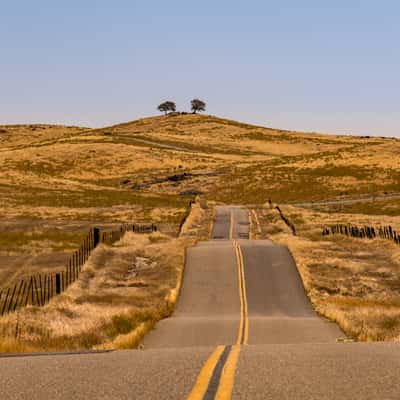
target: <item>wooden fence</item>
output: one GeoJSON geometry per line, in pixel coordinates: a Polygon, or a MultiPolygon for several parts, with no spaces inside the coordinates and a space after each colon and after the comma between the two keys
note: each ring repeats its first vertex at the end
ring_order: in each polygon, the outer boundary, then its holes
{"type": "Polygon", "coordinates": [[[400,234],[395,231],[391,226],[384,226],[380,227],[366,226],[359,227],[354,225],[348,224],[336,224],[332,225],[323,227],[322,235],[331,235],[340,234],[352,237],[373,239],[376,238],[386,239],[394,241],[396,244],[400,244],[400,234]]]}
{"type": "MultiPolygon", "coordinates": [[[[281,218],[286,225],[291,229],[292,233],[292,234],[296,236],[296,229],[294,224],[286,217],[278,205],[274,208],[279,212],[281,218]]],[[[271,200],[269,200],[269,201],[271,205],[271,200]]]]}
{"type": "Polygon", "coordinates": [[[92,251],[102,242],[110,245],[122,238],[127,231],[142,233],[149,233],[157,230],[157,227],[153,224],[140,225],[136,224],[122,224],[119,230],[102,232],[97,228],[91,229],[78,250],[73,253],[65,269],[61,271],[45,274],[37,274],[21,280],[10,287],[6,288],[0,289],[0,316],[15,311],[19,308],[31,305],[42,307],[49,302],[51,298],[64,292],[71,284],[77,280],[83,266],[88,259],[92,251]]]}

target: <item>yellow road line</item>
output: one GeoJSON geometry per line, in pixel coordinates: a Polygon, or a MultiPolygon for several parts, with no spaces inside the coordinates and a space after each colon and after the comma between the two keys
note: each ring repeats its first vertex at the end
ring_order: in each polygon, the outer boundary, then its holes
{"type": "Polygon", "coordinates": [[[237,261],[238,279],[239,294],[240,302],[240,321],[238,335],[236,344],[239,345],[242,343],[242,336],[244,320],[243,315],[244,317],[244,303],[242,285],[242,277],[240,259],[239,251],[237,242],[235,240],[234,244],[236,257],[237,261]]]}
{"type": "Polygon", "coordinates": [[[242,280],[242,287],[243,309],[243,314],[244,332],[243,343],[245,346],[248,342],[248,333],[249,329],[248,314],[248,308],[247,295],[246,284],[244,266],[244,262],[242,250],[239,244],[237,244],[238,253],[239,257],[240,267],[242,277],[241,282],[242,280]]]}
{"type": "Polygon", "coordinates": [[[233,346],[229,354],[228,358],[226,362],[220,379],[220,383],[215,397],[216,400],[230,400],[232,395],[233,385],[234,387],[235,373],[240,353],[240,346],[233,346]]]}
{"type": "Polygon", "coordinates": [[[188,400],[202,400],[207,390],[208,386],[213,374],[213,372],[225,348],[225,346],[218,346],[207,360],[198,377],[196,383],[188,397],[188,400]]]}
{"type": "Polygon", "coordinates": [[[231,210],[230,213],[230,224],[229,239],[233,239],[233,231],[234,221],[234,217],[233,210],[231,210]]]}
{"type": "Polygon", "coordinates": [[[248,331],[249,327],[248,320],[248,310],[247,295],[245,277],[243,256],[241,248],[237,241],[234,242],[237,260],[238,274],[239,285],[240,307],[240,321],[238,338],[237,340],[237,344],[248,344],[248,331]]]}
{"type": "MultiPolygon", "coordinates": [[[[249,332],[248,315],[248,308],[243,256],[241,248],[238,242],[234,239],[234,245],[237,262],[240,305],[240,320],[237,344],[231,348],[220,377],[215,399],[220,400],[227,400],[231,399],[234,383],[236,370],[239,358],[241,348],[241,344],[247,345],[249,332]]],[[[187,400],[202,400],[208,389],[210,382],[213,377],[214,371],[226,347],[227,346],[218,346],[207,360],[198,377],[196,383],[187,400]]],[[[233,225],[231,220],[231,226],[233,225]]]]}

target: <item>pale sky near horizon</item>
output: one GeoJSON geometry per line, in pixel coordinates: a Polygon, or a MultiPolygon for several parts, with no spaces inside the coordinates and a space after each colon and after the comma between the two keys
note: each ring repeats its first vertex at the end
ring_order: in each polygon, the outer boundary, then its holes
{"type": "Polygon", "coordinates": [[[196,2],[173,0],[168,1],[102,0],[18,0],[8,1],[2,0],[0,17],[0,124],[17,123],[57,123],[98,127],[158,114],[156,108],[162,100],[175,100],[180,110],[188,110],[190,100],[197,96],[208,103],[207,113],[271,127],[309,131],[400,137],[400,2],[389,0],[374,1],[338,0],[331,2],[320,0],[250,0],[246,1],[206,0],[196,2]]]}

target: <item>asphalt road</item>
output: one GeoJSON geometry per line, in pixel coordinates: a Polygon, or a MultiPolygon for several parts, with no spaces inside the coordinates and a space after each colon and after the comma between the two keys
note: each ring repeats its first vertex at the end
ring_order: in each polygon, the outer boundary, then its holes
{"type": "Polygon", "coordinates": [[[247,210],[237,207],[218,207],[211,240],[188,250],[183,286],[176,310],[172,317],[159,323],[143,342],[144,350],[120,351],[99,354],[57,355],[0,358],[0,399],[230,399],[400,399],[399,371],[400,367],[400,345],[385,343],[341,343],[336,340],[345,336],[336,325],[317,316],[311,306],[305,293],[293,259],[286,248],[273,245],[270,241],[248,241],[249,222],[247,210]]]}

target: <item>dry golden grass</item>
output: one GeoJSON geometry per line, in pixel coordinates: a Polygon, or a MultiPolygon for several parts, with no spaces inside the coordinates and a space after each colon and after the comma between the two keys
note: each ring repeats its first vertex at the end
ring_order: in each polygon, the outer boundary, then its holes
{"type": "MultiPolygon", "coordinates": [[[[335,319],[357,339],[396,338],[398,333],[393,287],[388,284],[398,276],[399,255],[391,244],[376,241],[366,248],[363,240],[320,237],[321,224],[352,222],[358,224],[389,224],[399,229],[400,204],[396,196],[382,201],[368,201],[364,199],[387,193],[400,194],[400,140],[300,133],[259,127],[210,116],[192,115],[177,115],[148,118],[100,129],[41,125],[0,126],[0,240],[21,228],[3,228],[23,224],[28,233],[38,224],[49,224],[45,231],[52,237],[56,228],[63,234],[71,233],[71,225],[78,225],[77,235],[95,225],[125,222],[156,222],[162,233],[160,237],[153,235],[142,247],[151,249],[159,245],[172,254],[174,245],[183,246],[175,237],[189,200],[199,193],[211,203],[262,204],[271,196],[280,204],[339,199],[336,205],[314,207],[309,210],[284,207],[299,230],[299,237],[293,238],[285,224],[264,208],[251,220],[257,238],[268,236],[281,243],[288,243],[298,261],[305,284],[318,311],[335,319]],[[348,198],[362,198],[362,202],[346,205],[339,201],[348,198]],[[352,298],[369,302],[356,305],[352,298]]],[[[130,346],[137,342],[140,330],[145,330],[158,318],[171,312],[159,304],[148,314],[147,300],[136,297],[138,292],[152,293],[152,289],[136,288],[102,288],[110,295],[108,304],[99,303],[95,295],[79,304],[75,300],[95,292],[97,279],[112,280],[102,268],[88,265],[87,273],[95,276],[87,288],[78,285],[70,290],[78,297],[61,296],[54,304],[64,301],[84,324],[83,330],[73,317],[60,317],[60,328],[66,322],[71,323],[67,337],[54,325],[50,332],[43,328],[49,316],[57,321],[62,312],[54,311],[53,304],[42,310],[29,309],[20,335],[26,335],[25,345],[43,349],[44,344],[57,348],[105,346],[130,346]],[[139,308],[123,308],[132,294],[139,308]],[[96,316],[104,312],[107,317],[102,323],[96,316]],[[121,298],[120,292],[131,294],[121,298]]],[[[59,240],[43,238],[18,247],[12,244],[0,246],[0,287],[5,285],[24,271],[57,268],[69,245],[59,248],[59,240]],[[47,255],[54,256],[52,266],[48,262],[47,255]]],[[[187,241],[208,234],[201,221],[204,212],[209,218],[213,211],[196,205],[183,231],[187,241]]],[[[133,251],[127,243],[125,248],[99,249],[93,260],[106,257],[118,264],[122,251],[133,251]]],[[[7,336],[12,340],[16,323],[13,319],[7,336]]],[[[157,298],[165,288],[158,287],[157,298]]]]}
{"type": "Polygon", "coordinates": [[[54,298],[44,308],[28,307],[0,318],[0,351],[7,352],[32,351],[46,351],[80,349],[89,349],[130,348],[135,347],[143,336],[159,319],[167,317],[173,310],[179,291],[183,272],[185,247],[192,245],[209,231],[212,214],[211,210],[198,202],[194,205],[180,237],[176,238],[157,232],[147,235],[127,233],[122,240],[112,246],[100,245],[94,252],[84,267],[78,280],[61,295],[54,298]]]}
{"type": "Polygon", "coordinates": [[[67,208],[76,214],[95,213],[99,207],[124,206],[128,211],[127,202],[141,204],[149,194],[174,195],[187,191],[202,191],[211,198],[225,202],[234,201],[238,203],[261,203],[268,193],[274,191],[279,201],[306,201],[347,194],[373,193],[387,191],[400,191],[399,176],[400,140],[308,134],[263,128],[209,116],[191,115],[179,115],[147,118],[102,129],[87,129],[55,127],[32,131],[26,126],[14,127],[1,143],[0,156],[0,185],[8,189],[2,196],[1,214],[24,215],[39,208],[40,215],[47,204],[57,208],[53,215],[63,211],[63,196],[69,201],[67,208]],[[193,175],[179,182],[168,180],[168,176],[185,172],[193,175]],[[80,196],[90,200],[80,206],[80,196]],[[39,195],[41,199],[35,204],[31,197],[39,195]],[[24,194],[17,190],[22,184],[25,188],[24,194]],[[42,191],[51,190],[49,196],[43,196],[42,191]],[[104,198],[95,202],[96,194],[104,198]],[[177,149],[161,147],[165,145],[171,146],[177,149]],[[320,191],[310,190],[320,186],[320,191]]]}
{"type": "MultiPolygon", "coordinates": [[[[332,215],[290,206],[281,206],[284,213],[296,226],[298,236],[293,236],[276,211],[266,206],[255,210],[261,222],[262,232],[261,237],[270,239],[277,243],[288,246],[295,259],[307,292],[317,312],[337,322],[347,334],[356,340],[389,340],[400,341],[400,246],[388,240],[350,238],[343,235],[322,236],[322,226],[334,223],[349,223],[349,214],[340,214],[332,215]]],[[[376,226],[390,224],[396,229],[400,229],[400,217],[388,217],[364,215],[351,215],[351,222],[360,225],[366,224],[376,226]]]]}

